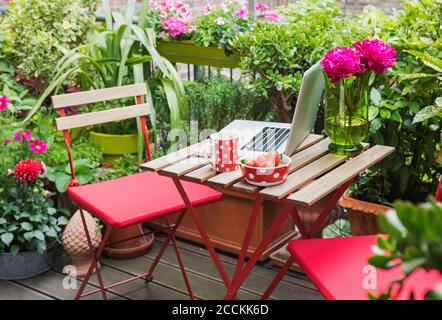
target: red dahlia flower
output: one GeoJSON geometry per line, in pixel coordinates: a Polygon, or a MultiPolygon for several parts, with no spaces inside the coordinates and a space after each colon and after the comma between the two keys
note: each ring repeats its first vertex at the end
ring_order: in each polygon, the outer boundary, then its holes
{"type": "Polygon", "coordinates": [[[15,178],[19,181],[27,183],[31,183],[38,179],[42,169],[41,164],[40,162],[31,159],[27,159],[25,160],[20,160],[15,167],[14,172],[15,178]]]}

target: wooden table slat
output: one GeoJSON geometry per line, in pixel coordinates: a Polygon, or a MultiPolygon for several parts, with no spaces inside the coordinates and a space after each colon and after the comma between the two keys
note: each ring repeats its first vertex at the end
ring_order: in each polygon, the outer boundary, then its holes
{"type": "Polygon", "coordinates": [[[213,177],[217,174],[212,168],[212,164],[208,164],[204,166],[186,174],[184,177],[187,181],[188,180],[201,183],[213,177]]]}
{"type": "Polygon", "coordinates": [[[186,159],[185,159],[180,162],[174,164],[165,168],[160,170],[160,173],[165,175],[172,176],[181,176],[192,171],[201,167],[211,162],[210,161],[210,160],[205,158],[195,157],[190,157],[186,159]]]}
{"type": "Polygon", "coordinates": [[[304,185],[314,179],[318,177],[339,165],[346,161],[347,157],[333,154],[328,154],[324,156],[289,175],[284,183],[279,185],[265,188],[260,191],[260,195],[273,199],[280,199],[304,185]]]}
{"type": "Polygon", "coordinates": [[[380,161],[389,155],[394,152],[394,148],[388,146],[376,145],[356,157],[351,159],[344,164],[335,169],[291,195],[287,199],[291,202],[310,206],[320,199],[346,182],[358,175],[359,173],[380,161]]]}
{"type": "Polygon", "coordinates": [[[170,165],[174,164],[194,155],[198,149],[203,147],[210,142],[208,139],[198,143],[181,149],[156,159],[150,161],[140,165],[141,169],[149,171],[158,171],[170,165]]]}

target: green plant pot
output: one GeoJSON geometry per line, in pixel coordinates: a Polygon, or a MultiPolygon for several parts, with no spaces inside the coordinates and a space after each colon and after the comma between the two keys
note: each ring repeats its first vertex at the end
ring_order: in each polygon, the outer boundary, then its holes
{"type": "Polygon", "coordinates": [[[184,40],[180,41],[174,40],[165,40],[157,42],[157,48],[160,54],[172,62],[181,63],[210,66],[222,68],[237,68],[240,60],[240,55],[236,52],[235,52],[228,56],[225,54],[224,50],[216,47],[197,47],[194,42],[190,40],[184,40]]]}
{"type": "Polygon", "coordinates": [[[138,152],[138,134],[127,134],[123,135],[113,134],[108,134],[91,131],[90,134],[90,140],[94,143],[101,149],[103,153],[104,163],[110,164],[114,165],[120,156],[127,154],[134,154],[138,152]]]}

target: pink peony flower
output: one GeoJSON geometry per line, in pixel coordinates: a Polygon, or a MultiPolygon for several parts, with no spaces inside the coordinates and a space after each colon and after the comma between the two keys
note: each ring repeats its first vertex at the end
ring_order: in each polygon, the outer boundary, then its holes
{"type": "Polygon", "coordinates": [[[372,40],[364,39],[363,41],[354,43],[353,46],[356,48],[357,52],[360,56],[362,62],[364,63],[365,67],[376,72],[376,73],[381,74],[386,70],[392,66],[396,61],[395,59],[396,53],[395,49],[382,41],[377,39],[372,40]]]}
{"type": "Polygon", "coordinates": [[[241,19],[245,19],[248,13],[248,11],[246,7],[242,7],[240,8],[236,11],[234,15],[237,17],[239,17],[241,19]]]}
{"type": "Polygon", "coordinates": [[[8,103],[9,101],[6,95],[4,95],[0,97],[0,111],[2,111],[8,107],[8,103]]]}
{"type": "Polygon", "coordinates": [[[219,17],[214,20],[214,21],[217,25],[221,26],[225,24],[225,22],[223,18],[221,17],[219,17]]]}
{"type": "Polygon", "coordinates": [[[265,3],[261,2],[260,2],[256,4],[255,9],[258,11],[264,12],[265,11],[269,9],[269,8],[265,3]]]}
{"type": "Polygon", "coordinates": [[[35,154],[37,154],[44,153],[47,149],[47,147],[45,143],[41,140],[35,140],[35,141],[30,143],[29,145],[29,149],[35,154]]]}
{"type": "Polygon", "coordinates": [[[327,53],[320,63],[324,70],[324,71],[330,79],[332,83],[337,83],[340,79],[349,77],[353,75],[365,72],[365,69],[361,62],[359,55],[355,51],[348,47],[339,47],[331,50],[327,53]]]}
{"type": "Polygon", "coordinates": [[[4,144],[7,145],[11,142],[11,139],[4,139],[4,144]]]}
{"type": "Polygon", "coordinates": [[[281,17],[277,12],[269,12],[264,15],[264,16],[266,19],[278,21],[282,18],[281,17]]]}

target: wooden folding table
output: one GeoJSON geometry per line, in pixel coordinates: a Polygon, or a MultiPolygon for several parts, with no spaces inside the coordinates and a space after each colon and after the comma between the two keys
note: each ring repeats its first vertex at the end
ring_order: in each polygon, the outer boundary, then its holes
{"type": "MultiPolygon", "coordinates": [[[[212,170],[209,160],[196,156],[198,149],[207,147],[208,140],[203,141],[146,163],[141,166],[144,170],[155,171],[163,175],[170,176],[173,180],[188,208],[188,212],[192,217],[204,242],[227,289],[224,299],[237,299],[237,292],[280,227],[290,217],[299,230],[302,238],[311,238],[319,229],[327,216],[354,179],[362,172],[391,154],[395,148],[379,145],[371,147],[365,144],[363,152],[353,158],[332,154],[328,152],[329,139],[318,135],[310,134],[293,155],[289,175],[284,183],[276,186],[262,188],[253,186],[244,181],[240,170],[218,174],[212,170]],[[255,197],[254,205],[245,234],[243,244],[232,280],[229,278],[222,265],[199,218],[189,200],[181,184],[181,179],[207,185],[220,189],[232,190],[249,194],[255,197]],[[264,199],[282,204],[283,206],[254,253],[244,266],[247,251],[260,207],[264,199]],[[299,214],[299,209],[313,205],[331,194],[329,200],[311,227],[307,229],[299,214]]],[[[266,292],[262,297],[267,298],[266,292]]]]}

